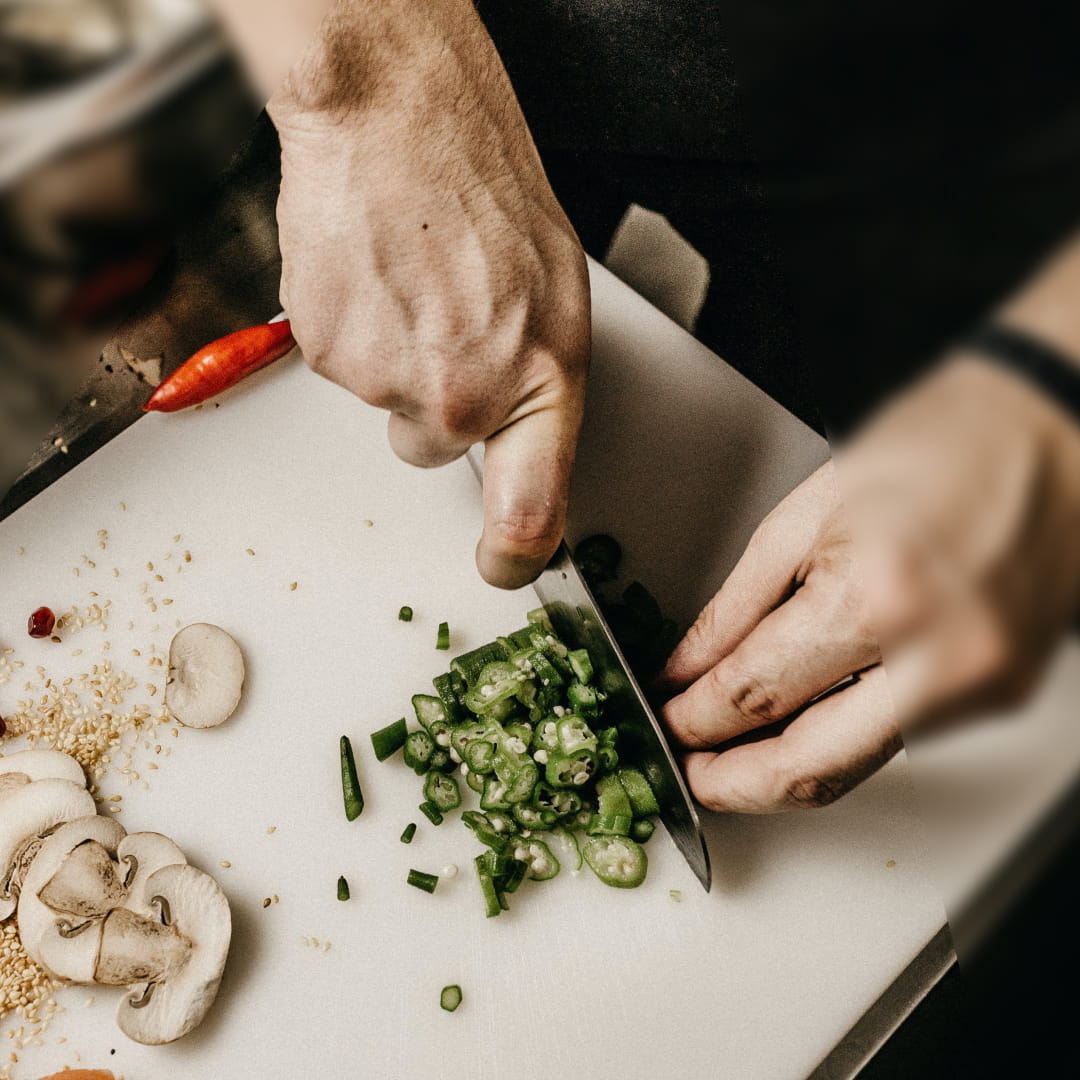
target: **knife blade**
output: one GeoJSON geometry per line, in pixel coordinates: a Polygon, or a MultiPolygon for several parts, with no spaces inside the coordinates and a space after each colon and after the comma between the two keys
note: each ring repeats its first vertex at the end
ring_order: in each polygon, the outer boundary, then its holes
{"type": "MultiPolygon", "coordinates": [[[[711,887],[711,864],[698,815],[656,715],[628,665],[605,618],[573,559],[564,540],[532,586],[560,638],[570,646],[587,648],[600,685],[607,696],[606,711],[617,717],[621,747],[626,747],[625,760],[642,770],[656,796],[663,825],[707,893],[711,887]]],[[[476,476],[482,480],[482,454],[476,446],[466,454],[476,476]]]]}

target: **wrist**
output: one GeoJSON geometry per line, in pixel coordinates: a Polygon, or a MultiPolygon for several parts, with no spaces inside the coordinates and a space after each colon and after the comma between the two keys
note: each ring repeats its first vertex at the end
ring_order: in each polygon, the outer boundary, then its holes
{"type": "Polygon", "coordinates": [[[1054,351],[1076,370],[1080,371],[1080,239],[1068,244],[1023,288],[1000,308],[995,317],[998,323],[1027,334],[1054,351]]]}
{"type": "Polygon", "coordinates": [[[267,105],[275,123],[318,117],[333,124],[385,105],[391,109],[413,108],[436,95],[445,96],[449,81],[456,77],[472,55],[482,55],[486,36],[470,0],[427,0],[423,3],[385,4],[385,0],[336,0],[307,50],[289,72],[267,105]]]}

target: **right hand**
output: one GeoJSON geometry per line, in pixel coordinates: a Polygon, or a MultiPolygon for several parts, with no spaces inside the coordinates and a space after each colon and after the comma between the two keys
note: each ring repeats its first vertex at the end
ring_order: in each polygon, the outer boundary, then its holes
{"type": "Polygon", "coordinates": [[[281,299],[309,366],[390,414],[388,436],[398,457],[426,468],[454,460],[476,442],[485,441],[484,528],[476,556],[483,578],[506,589],[525,585],[538,574],[562,538],[571,470],[582,416],[590,340],[589,287],[584,253],[549,184],[499,58],[469,0],[385,6],[378,0],[347,0],[336,5],[315,43],[267,105],[282,142],[282,178],[278,215],[283,265],[281,299]]]}

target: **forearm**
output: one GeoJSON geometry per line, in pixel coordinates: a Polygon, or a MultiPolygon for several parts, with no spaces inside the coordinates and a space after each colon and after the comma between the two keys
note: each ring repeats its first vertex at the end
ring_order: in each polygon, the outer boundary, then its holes
{"type": "MultiPolygon", "coordinates": [[[[438,100],[440,110],[452,111],[463,97],[475,103],[495,84],[498,100],[515,100],[495,49],[470,0],[334,0],[306,49],[273,95],[270,108],[279,114],[325,114],[337,120],[356,118],[357,114],[384,104],[389,108],[410,110],[438,100]]],[[[251,0],[227,0],[234,4],[251,0]]]]}

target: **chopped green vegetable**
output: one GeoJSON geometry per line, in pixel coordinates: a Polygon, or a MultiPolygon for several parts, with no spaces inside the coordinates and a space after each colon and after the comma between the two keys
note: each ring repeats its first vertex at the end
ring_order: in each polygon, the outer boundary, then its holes
{"type": "Polygon", "coordinates": [[[681,902],[682,898],[682,894],[681,890],[677,889],[670,889],[669,892],[669,896],[672,900],[677,902],[681,902]]]}
{"type": "Polygon", "coordinates": [[[422,775],[429,770],[433,753],[435,749],[435,742],[431,735],[425,730],[415,730],[408,735],[403,745],[403,755],[405,763],[418,774],[422,775]]]}
{"type": "Polygon", "coordinates": [[[440,812],[445,813],[458,807],[461,802],[461,795],[457,781],[452,777],[439,772],[432,772],[428,773],[424,787],[425,801],[434,805],[440,812]]]}
{"type": "Polygon", "coordinates": [[[439,880],[438,876],[426,872],[410,869],[407,876],[407,883],[428,893],[434,893],[439,880]]]}
{"type": "Polygon", "coordinates": [[[337,883],[337,899],[340,901],[346,901],[350,899],[350,889],[347,881],[344,876],[339,876],[337,883]]]}
{"type": "Polygon", "coordinates": [[[440,1006],[444,1011],[452,1012],[456,1010],[462,1002],[463,995],[459,985],[454,984],[444,987],[441,992],[440,997],[440,1006]]]}
{"type": "MultiPolygon", "coordinates": [[[[403,758],[424,779],[421,812],[436,825],[460,806],[469,789],[479,795],[479,809],[462,809],[461,820],[486,848],[474,861],[487,916],[495,916],[508,907],[508,898],[524,880],[549,881],[561,868],[548,842],[553,834],[562,837],[576,871],[586,864],[606,883],[617,888],[633,888],[645,878],[647,860],[640,844],[652,835],[659,805],[644,773],[619,763],[619,730],[605,711],[608,704],[587,649],[570,649],[559,637],[545,609],[530,611],[526,626],[453,658],[447,670],[433,679],[434,694],[415,694],[411,700],[420,727],[404,737],[403,758]],[[459,766],[465,785],[454,775],[459,766]]],[[[648,601],[631,591],[643,611],[648,601]]]]}
{"type": "Polygon", "coordinates": [[[441,650],[445,650],[449,649],[450,641],[450,632],[448,622],[439,622],[437,633],[436,649],[441,650]]]}
{"type": "Polygon", "coordinates": [[[586,862],[603,883],[618,888],[632,888],[641,884],[647,874],[647,855],[640,845],[627,836],[594,836],[585,846],[583,854],[586,862]]]}
{"type": "Polygon", "coordinates": [[[405,605],[399,609],[398,617],[400,621],[409,622],[413,619],[413,611],[412,607],[405,605]]]}
{"type": "Polygon", "coordinates": [[[364,800],[358,777],[351,743],[347,736],[343,735],[340,740],[340,762],[345,813],[348,821],[356,820],[364,808],[364,800]]]}
{"type": "Polygon", "coordinates": [[[404,829],[400,837],[400,842],[407,844],[411,843],[416,832],[417,827],[416,823],[411,822],[404,829]]]}
{"type": "Polygon", "coordinates": [[[408,734],[406,718],[402,718],[371,734],[371,740],[377,760],[381,762],[392,755],[404,745],[408,734]]]}

